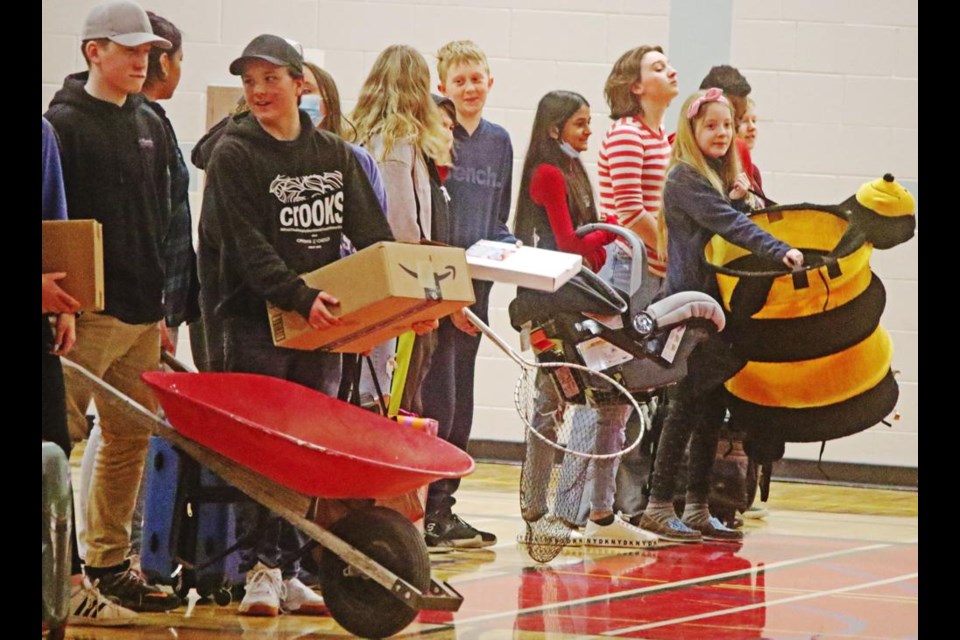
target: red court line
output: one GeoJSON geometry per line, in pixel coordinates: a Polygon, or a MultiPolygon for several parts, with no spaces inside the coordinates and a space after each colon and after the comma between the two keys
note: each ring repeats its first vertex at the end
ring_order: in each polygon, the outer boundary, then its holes
{"type": "MultiPolygon", "coordinates": [[[[821,594],[846,589],[852,584],[868,584],[902,574],[895,571],[906,565],[908,572],[916,570],[916,547],[888,547],[865,553],[784,566],[767,572],[761,563],[757,572],[733,579],[680,587],[669,585],[657,590],[644,590],[641,594],[619,593],[612,587],[614,581],[624,577],[610,576],[607,599],[524,616],[515,623],[515,628],[527,631],[560,631],[576,635],[617,634],[618,630],[638,627],[654,629],[680,619],[673,629],[657,629],[656,638],[705,637],[704,630],[694,633],[683,621],[689,619],[711,618],[712,631],[706,637],[755,637],[767,627],[765,601],[821,594]]],[[[885,595],[872,598],[857,609],[861,616],[839,610],[825,613],[821,618],[842,618],[840,626],[870,628],[878,638],[885,629],[875,621],[884,619],[885,602],[893,602],[909,615],[916,607],[916,590],[900,589],[895,596],[885,595]]],[[[546,573],[541,588],[545,594],[560,595],[572,600],[585,593],[586,581],[567,576],[546,573]]],[[[810,621],[794,615],[781,622],[796,622],[799,628],[809,628],[810,621]]],[[[838,627],[834,620],[820,620],[819,627],[838,627]]],[[[640,568],[637,573],[650,574],[656,565],[640,568]]]]}
{"type": "Polygon", "coordinates": [[[892,584],[918,578],[918,573],[912,573],[893,577],[868,583],[859,583],[834,589],[802,594],[726,609],[708,612],[639,625],[631,627],[609,631],[603,634],[611,636],[625,635],[636,632],[674,625],[721,616],[726,616],[762,608],[769,609],[775,606],[855,591],[860,591],[883,585],[892,584]]]}
{"type": "MultiPolygon", "coordinates": [[[[557,610],[620,598],[670,591],[721,581],[729,581],[756,574],[758,570],[750,560],[736,557],[728,545],[706,545],[667,548],[655,552],[658,560],[639,576],[629,576],[631,563],[638,566],[638,557],[629,555],[586,562],[570,567],[524,570],[521,576],[501,576],[488,581],[472,581],[456,587],[465,595],[464,611],[454,617],[457,626],[557,610]],[[569,577],[545,590],[537,584],[547,572],[569,577]],[[611,579],[611,573],[621,574],[621,578],[611,579]],[[577,580],[582,586],[573,586],[577,580]]],[[[784,557],[783,549],[793,549],[793,557],[766,563],[763,570],[767,572],[795,565],[887,548],[887,544],[856,546],[854,541],[833,541],[825,545],[820,540],[798,539],[796,545],[780,543],[776,553],[758,553],[762,557],[784,557]],[[817,549],[817,553],[802,555],[803,547],[817,549]]],[[[424,622],[450,622],[449,618],[441,620],[423,614],[420,619],[424,622]]]]}

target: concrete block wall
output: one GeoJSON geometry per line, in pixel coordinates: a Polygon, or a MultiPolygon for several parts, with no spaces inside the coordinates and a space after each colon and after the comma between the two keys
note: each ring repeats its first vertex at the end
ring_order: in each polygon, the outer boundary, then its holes
{"type": "MultiPolygon", "coordinates": [[[[890,171],[918,197],[918,4],[883,0],[872,2],[856,0],[734,0],[733,7],[731,63],[741,69],[751,81],[761,127],[754,157],[763,174],[766,191],[780,202],[803,201],[834,204],[847,198],[862,183],[890,171]]],[[[882,322],[895,342],[894,368],[900,371],[900,419],[890,428],[881,424],[857,435],[827,444],[824,460],[918,467],[918,321],[918,237],[909,243],[887,251],[874,251],[872,265],[887,286],[888,302],[882,322]]],[[[788,445],[787,457],[817,459],[820,444],[788,445]]]]}
{"type": "MultiPolygon", "coordinates": [[[[189,150],[205,129],[206,86],[237,84],[226,68],[247,41],[259,33],[274,32],[296,40],[336,78],[348,113],[376,54],[390,43],[414,44],[434,67],[433,52],[449,39],[471,38],[487,51],[495,80],[486,116],[510,130],[516,153],[514,184],[516,188],[536,104],[546,91],[562,88],[580,91],[593,106],[595,134],[583,160],[593,175],[600,141],[608,122],[601,90],[611,64],[624,50],[642,43],[661,43],[672,57],[686,63],[680,70],[682,94],[697,87],[704,68],[726,61],[740,67],[752,82],[762,126],[756,156],[770,195],[781,201],[837,202],[847,197],[862,182],[890,170],[918,190],[918,5],[891,0],[721,0],[710,7],[711,27],[687,38],[672,20],[684,20],[699,8],[691,0],[155,0],[143,5],[175,22],[185,33],[183,80],[175,97],[166,105],[184,147],[189,150]],[[717,51],[729,51],[724,59],[714,59],[717,51]]],[[[889,299],[885,323],[897,343],[896,366],[901,372],[903,418],[891,431],[881,426],[826,447],[828,460],[918,466],[918,240],[907,246],[875,254],[874,264],[888,285],[889,299]]],[[[67,73],[83,69],[78,34],[85,15],[97,0],[42,0],[42,112],[67,73]]],[[[522,428],[512,406],[512,388],[518,369],[489,343],[483,344],[479,361],[475,434],[479,439],[522,440],[522,428]]],[[[491,316],[495,330],[515,342],[506,319],[506,306],[513,295],[512,287],[495,286],[491,316]]],[[[787,450],[794,457],[816,457],[819,448],[802,446],[787,450]]],[[[199,178],[192,186],[195,217],[199,211],[199,178]]],[[[676,114],[670,112],[666,127],[674,129],[676,114]]]]}

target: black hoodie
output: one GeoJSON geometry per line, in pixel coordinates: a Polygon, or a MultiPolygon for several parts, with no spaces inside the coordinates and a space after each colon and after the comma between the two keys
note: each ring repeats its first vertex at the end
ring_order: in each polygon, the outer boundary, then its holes
{"type": "MultiPolygon", "coordinates": [[[[221,247],[220,234],[216,227],[215,199],[210,189],[205,189],[198,226],[198,244],[197,253],[200,288],[199,301],[203,320],[209,326],[216,322],[216,309],[220,299],[219,292],[219,271],[221,247]]],[[[206,171],[216,146],[225,132],[227,125],[232,119],[246,118],[250,114],[246,113],[226,117],[212,127],[195,145],[191,155],[191,161],[199,170],[206,171]]],[[[213,337],[218,343],[222,338],[213,337]]],[[[222,335],[221,329],[217,335],[222,335]]]]}
{"type": "Polygon", "coordinates": [[[207,166],[207,181],[204,198],[214,197],[215,207],[204,207],[203,215],[214,213],[221,243],[218,313],[222,316],[245,316],[266,319],[265,300],[285,310],[295,310],[307,318],[318,291],[308,287],[297,275],[312,271],[339,259],[342,234],[348,235],[359,249],[393,237],[372,188],[350,148],[335,135],[313,129],[309,116],[301,112],[301,133],[294,141],[279,141],[266,132],[253,117],[230,118],[207,166]]]}
{"type": "Polygon", "coordinates": [[[145,104],[142,95],[130,95],[122,106],[94,98],[83,89],[89,74],[85,72],[67,77],[61,90],[56,93],[45,116],[53,124],[59,139],[69,215],[71,219],[96,219],[103,224],[104,248],[105,313],[131,324],[143,324],[160,320],[163,316],[162,300],[164,281],[162,243],[170,213],[168,163],[170,151],[163,123],[145,104]]]}

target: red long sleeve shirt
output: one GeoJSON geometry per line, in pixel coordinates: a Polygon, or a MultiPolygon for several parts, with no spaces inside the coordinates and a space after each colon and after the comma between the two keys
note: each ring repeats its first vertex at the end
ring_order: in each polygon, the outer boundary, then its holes
{"type": "MultiPolygon", "coordinates": [[[[542,207],[546,213],[558,250],[581,255],[593,271],[598,271],[606,261],[605,245],[614,241],[617,237],[609,232],[600,230],[592,232],[583,237],[578,237],[575,233],[567,198],[566,181],[562,172],[555,166],[548,164],[541,164],[536,169],[530,183],[530,196],[534,203],[542,207]]],[[[616,224],[616,219],[610,220],[608,216],[607,222],[616,224]]]]}

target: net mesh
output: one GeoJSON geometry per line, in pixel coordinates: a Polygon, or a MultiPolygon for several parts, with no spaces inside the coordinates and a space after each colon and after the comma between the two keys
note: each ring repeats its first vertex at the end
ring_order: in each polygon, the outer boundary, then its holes
{"type": "Polygon", "coordinates": [[[521,472],[520,492],[521,512],[527,528],[520,541],[526,545],[529,555],[538,562],[549,562],[566,546],[577,545],[580,540],[579,526],[586,522],[591,502],[604,503],[603,491],[613,491],[613,480],[620,457],[637,446],[644,432],[643,425],[635,441],[625,448],[625,423],[631,412],[641,408],[628,392],[606,376],[586,368],[544,364],[538,368],[524,369],[515,389],[516,408],[526,426],[526,455],[521,472]],[[584,500],[584,490],[589,485],[592,491],[591,500],[584,500]],[[569,384],[575,378],[576,388],[569,384]]]}

